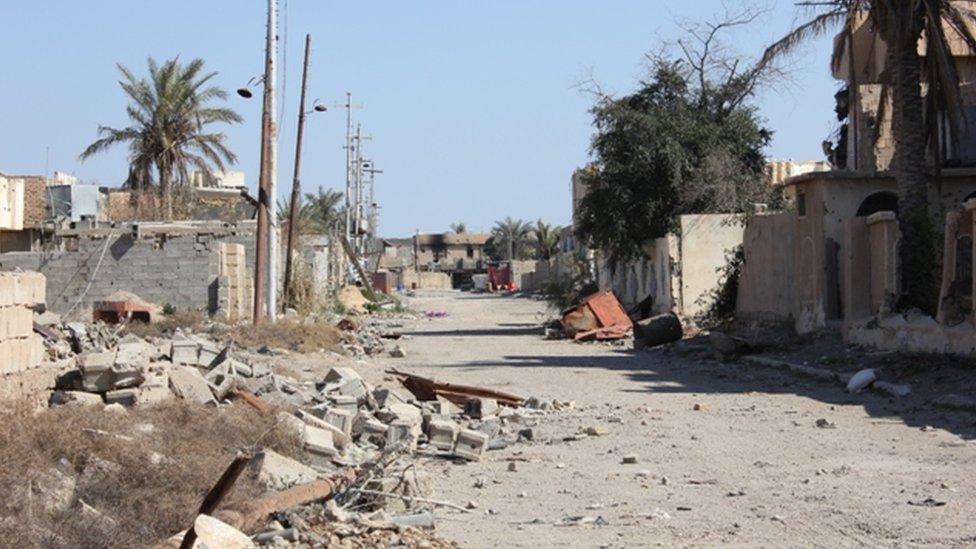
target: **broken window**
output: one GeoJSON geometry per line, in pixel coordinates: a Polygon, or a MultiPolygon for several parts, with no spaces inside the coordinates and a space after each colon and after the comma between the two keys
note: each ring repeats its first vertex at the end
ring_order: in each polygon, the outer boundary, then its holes
{"type": "Polygon", "coordinates": [[[472,246],[468,246],[466,254],[468,259],[474,258],[474,249],[472,246]]]}
{"type": "Polygon", "coordinates": [[[806,216],[806,193],[802,191],[798,191],[796,196],[797,210],[798,216],[802,218],[806,216]]]}

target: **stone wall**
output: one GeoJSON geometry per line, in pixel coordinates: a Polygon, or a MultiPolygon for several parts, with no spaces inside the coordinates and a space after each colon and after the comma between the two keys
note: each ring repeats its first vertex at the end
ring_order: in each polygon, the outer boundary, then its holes
{"type": "Polygon", "coordinates": [[[162,306],[168,304],[179,310],[216,310],[220,271],[220,243],[243,244],[246,257],[254,258],[254,240],[251,226],[232,228],[148,232],[137,238],[133,236],[131,228],[95,229],[62,236],[61,250],[48,252],[16,252],[0,254],[0,272],[20,269],[42,272],[47,278],[48,308],[60,314],[70,313],[73,318],[89,318],[93,301],[103,300],[116,291],[123,290],[134,293],[146,300],[162,306]]]}

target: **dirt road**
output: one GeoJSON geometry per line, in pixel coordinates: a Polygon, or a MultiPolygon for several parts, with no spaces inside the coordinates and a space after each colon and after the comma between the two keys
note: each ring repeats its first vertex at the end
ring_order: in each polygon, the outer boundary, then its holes
{"type": "Polygon", "coordinates": [[[838,388],[775,371],[687,358],[657,350],[636,352],[604,345],[542,340],[537,326],[545,305],[534,300],[443,292],[424,294],[410,300],[412,309],[447,311],[447,318],[412,323],[413,336],[403,342],[406,359],[381,358],[381,366],[393,365],[454,382],[483,385],[528,396],[576,401],[575,411],[554,413],[535,427],[535,441],[489,452],[484,462],[466,465],[433,460],[435,497],[460,503],[475,502],[478,508],[469,514],[446,511],[438,514],[438,533],[467,547],[528,546],[620,547],[653,546],[976,546],[976,452],[974,415],[939,412],[910,399],[896,401],[874,394],[848,395],[838,388]],[[607,435],[564,441],[587,426],[606,431],[607,435]],[[636,464],[622,464],[624,455],[637,456],[636,464]]]}

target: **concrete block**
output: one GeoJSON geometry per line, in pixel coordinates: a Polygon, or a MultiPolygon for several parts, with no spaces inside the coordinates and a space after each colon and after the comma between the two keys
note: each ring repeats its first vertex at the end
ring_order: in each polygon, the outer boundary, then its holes
{"type": "Polygon", "coordinates": [[[251,468],[259,483],[267,490],[284,490],[295,485],[313,481],[318,478],[317,472],[310,467],[297,461],[279,454],[270,450],[263,450],[255,456],[251,463],[251,468]]]}
{"type": "Polygon", "coordinates": [[[341,429],[309,413],[302,410],[297,410],[295,415],[300,421],[309,426],[328,431],[332,433],[335,444],[340,448],[345,447],[350,441],[350,437],[341,429]]]}
{"type": "Polygon", "coordinates": [[[80,391],[55,391],[52,395],[49,403],[52,405],[65,405],[67,404],[85,406],[92,405],[103,405],[103,399],[99,394],[80,391]]]}
{"type": "Polygon", "coordinates": [[[339,455],[335,447],[332,432],[325,429],[323,429],[306,424],[303,429],[303,439],[306,450],[315,454],[328,457],[333,457],[339,455]]]}
{"type": "Polygon", "coordinates": [[[339,394],[341,395],[332,395],[328,397],[328,400],[331,408],[335,408],[348,412],[352,415],[355,415],[358,411],[358,403],[357,398],[353,396],[339,394]]]}
{"type": "Polygon", "coordinates": [[[458,434],[454,450],[454,454],[458,457],[472,461],[480,461],[484,454],[489,442],[489,438],[487,434],[478,431],[467,429],[463,429],[458,434]]]}
{"type": "Polygon", "coordinates": [[[457,423],[447,420],[432,419],[429,423],[427,433],[430,444],[436,448],[443,451],[453,451],[460,429],[457,423]]]}
{"type": "Polygon", "coordinates": [[[340,430],[348,436],[351,436],[353,423],[354,415],[349,413],[348,411],[336,408],[330,408],[325,415],[324,420],[328,423],[340,430]]]}
{"type": "Polygon", "coordinates": [[[170,370],[169,375],[170,386],[174,394],[183,399],[204,404],[216,404],[216,401],[207,382],[199,371],[195,368],[187,366],[176,366],[170,370]]]}
{"type": "MultiPolygon", "coordinates": [[[[408,421],[412,424],[418,426],[422,424],[422,412],[418,407],[405,403],[392,403],[387,405],[386,409],[380,412],[384,412],[386,416],[393,415],[392,420],[404,420],[408,421]]],[[[383,416],[378,414],[381,419],[384,419],[383,416]]]]}
{"type": "Polygon", "coordinates": [[[134,406],[138,401],[140,393],[139,388],[126,388],[109,391],[105,393],[105,403],[110,405],[117,403],[126,406],[134,406]]]}
{"type": "Polygon", "coordinates": [[[497,415],[499,407],[496,400],[487,398],[471,398],[465,402],[464,414],[470,417],[478,419],[487,417],[497,415]]]}
{"type": "Polygon", "coordinates": [[[389,424],[386,434],[386,443],[388,448],[398,444],[402,444],[405,440],[410,451],[415,451],[417,444],[417,426],[413,424],[410,420],[402,419],[397,419],[389,424]]]}
{"type": "Polygon", "coordinates": [[[174,364],[194,365],[198,363],[199,355],[199,343],[188,339],[174,339],[171,344],[170,357],[174,364]]]}
{"type": "Polygon", "coordinates": [[[82,376],[82,389],[89,392],[105,392],[114,388],[115,376],[114,368],[116,351],[106,351],[104,352],[86,352],[78,357],[78,366],[82,376]]]}
{"type": "Polygon", "coordinates": [[[341,382],[344,383],[351,380],[362,380],[362,378],[358,372],[352,368],[348,367],[334,367],[329,370],[324,379],[324,383],[328,384],[341,382]]]}
{"type": "Polygon", "coordinates": [[[148,385],[143,384],[139,389],[137,404],[141,406],[148,406],[158,404],[174,397],[173,393],[168,386],[148,385]]]}

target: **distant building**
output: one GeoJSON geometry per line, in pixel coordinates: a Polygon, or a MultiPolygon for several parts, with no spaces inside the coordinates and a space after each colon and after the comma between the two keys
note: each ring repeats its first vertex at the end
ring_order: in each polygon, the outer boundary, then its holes
{"type": "Polygon", "coordinates": [[[191,178],[191,184],[195,188],[246,189],[245,175],[243,171],[235,171],[215,172],[208,174],[203,171],[197,170],[192,173],[191,178]]]}
{"type": "Polygon", "coordinates": [[[79,179],[73,175],[58,171],[54,171],[53,176],[47,183],[49,185],[74,185],[79,183],[79,179]]]}
{"type": "Polygon", "coordinates": [[[795,176],[808,173],[826,171],[830,171],[831,167],[830,163],[826,161],[818,161],[810,160],[802,161],[769,159],[767,162],[765,172],[767,183],[771,186],[776,186],[781,185],[788,179],[795,176]]]}

